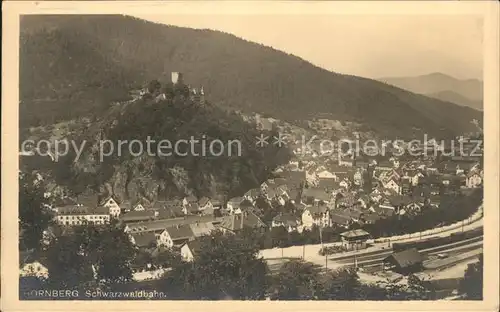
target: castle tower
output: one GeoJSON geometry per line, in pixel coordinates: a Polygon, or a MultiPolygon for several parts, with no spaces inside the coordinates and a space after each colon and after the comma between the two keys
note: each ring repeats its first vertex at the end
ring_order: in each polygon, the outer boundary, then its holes
{"type": "Polygon", "coordinates": [[[183,74],[179,72],[172,72],[171,75],[171,80],[174,85],[177,84],[183,83],[183,74]]]}

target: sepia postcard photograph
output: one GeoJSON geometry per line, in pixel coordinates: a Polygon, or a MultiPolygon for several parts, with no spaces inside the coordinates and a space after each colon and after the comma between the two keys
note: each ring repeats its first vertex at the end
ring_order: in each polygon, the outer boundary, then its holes
{"type": "Polygon", "coordinates": [[[2,78],[2,311],[55,310],[248,310],[257,308],[285,311],[324,310],[418,310],[495,311],[499,310],[499,204],[498,1],[399,2],[299,1],[287,2],[187,1],[183,2],[103,1],[8,1],[3,3],[2,78]]]}

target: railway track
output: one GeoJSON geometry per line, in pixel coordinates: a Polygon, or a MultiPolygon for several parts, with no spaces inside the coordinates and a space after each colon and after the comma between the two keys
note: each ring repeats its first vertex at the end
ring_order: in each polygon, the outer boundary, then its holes
{"type": "MultiPolygon", "coordinates": [[[[481,249],[483,244],[483,236],[480,236],[453,243],[420,250],[419,251],[424,257],[424,267],[429,261],[433,261],[435,256],[440,253],[446,253],[450,254],[450,259],[456,257],[460,258],[460,254],[467,253],[476,250],[481,249]]],[[[382,263],[383,259],[392,254],[393,250],[383,250],[376,252],[370,252],[366,254],[359,254],[355,256],[342,257],[340,260],[338,258],[329,260],[333,262],[338,266],[343,267],[354,267],[356,262],[358,266],[371,271],[377,271],[382,269],[382,263]]]]}

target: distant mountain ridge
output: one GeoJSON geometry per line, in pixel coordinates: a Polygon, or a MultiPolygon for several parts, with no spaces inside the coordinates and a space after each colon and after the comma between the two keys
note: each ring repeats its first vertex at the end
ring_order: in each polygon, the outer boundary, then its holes
{"type": "Polygon", "coordinates": [[[434,98],[464,106],[470,107],[474,109],[482,110],[483,102],[483,82],[477,79],[458,79],[442,73],[430,73],[432,74],[410,77],[393,77],[381,78],[378,80],[387,83],[409,91],[430,96],[434,98]]]}
{"type": "Polygon", "coordinates": [[[111,102],[127,98],[129,89],[139,87],[152,79],[169,80],[171,71],[183,72],[192,85],[204,87],[207,100],[229,109],[260,113],[289,121],[312,118],[320,114],[336,120],[357,121],[380,135],[402,136],[411,135],[418,131],[436,135],[456,135],[473,129],[470,120],[474,119],[483,120],[480,112],[406,91],[374,80],[330,72],[295,56],[218,31],[200,30],[156,24],[135,18],[120,15],[66,16],[25,16],[21,17],[20,107],[21,125],[50,122],[56,115],[58,119],[73,118],[88,114],[104,114],[111,102]]]}

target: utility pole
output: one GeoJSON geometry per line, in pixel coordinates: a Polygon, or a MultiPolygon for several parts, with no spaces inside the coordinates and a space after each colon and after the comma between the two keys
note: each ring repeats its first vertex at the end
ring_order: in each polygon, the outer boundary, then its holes
{"type": "Polygon", "coordinates": [[[282,260],[284,256],[283,255],[283,247],[281,247],[282,255],[282,260]]]}
{"type": "Polygon", "coordinates": [[[328,257],[327,259],[328,255],[326,253],[325,255],[325,271],[329,270],[328,269],[328,257]]]}
{"type": "Polygon", "coordinates": [[[323,246],[322,233],[322,229],[323,223],[321,219],[319,227],[319,231],[320,241],[321,247],[323,250],[323,246]]]}
{"type": "Polygon", "coordinates": [[[301,253],[303,253],[302,257],[304,261],[305,259],[305,243],[303,246],[303,252],[301,253]]]}

